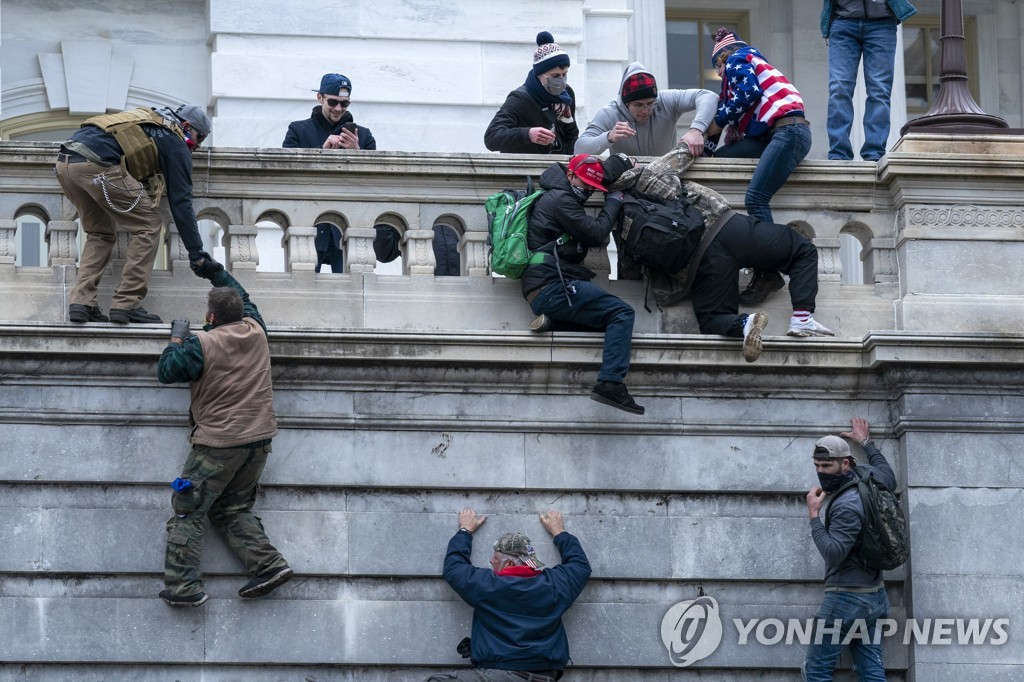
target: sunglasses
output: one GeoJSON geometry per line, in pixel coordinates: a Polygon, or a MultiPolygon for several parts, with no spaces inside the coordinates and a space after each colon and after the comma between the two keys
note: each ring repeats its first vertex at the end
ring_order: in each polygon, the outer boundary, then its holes
{"type": "Polygon", "coordinates": [[[325,98],[325,102],[329,108],[341,108],[346,109],[351,105],[351,100],[345,100],[330,98],[325,98]]]}

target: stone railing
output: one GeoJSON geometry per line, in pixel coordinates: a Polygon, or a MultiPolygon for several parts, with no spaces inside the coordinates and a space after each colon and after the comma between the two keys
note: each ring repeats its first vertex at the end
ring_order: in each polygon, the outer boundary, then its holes
{"type": "MultiPolygon", "coordinates": [[[[433,225],[447,223],[458,233],[462,284],[448,282],[440,293],[490,286],[519,295],[517,283],[493,280],[488,271],[484,199],[503,187],[524,187],[526,175],[536,178],[555,159],[535,156],[226,148],[199,151],[194,158],[194,195],[198,215],[221,226],[221,245],[226,263],[249,286],[312,296],[367,287],[362,278],[377,268],[372,245],[376,224],[390,224],[401,234],[403,274],[414,277],[413,282],[383,275],[375,283],[397,297],[432,286],[422,283],[434,273],[433,225]],[[346,265],[344,276],[315,275],[314,224],[331,221],[342,230],[346,265]],[[279,227],[284,273],[254,273],[261,259],[256,235],[268,222],[279,227]]],[[[1010,143],[979,135],[952,151],[947,141],[920,134],[903,141],[881,164],[804,161],[772,203],[776,221],[787,223],[813,240],[819,250],[820,309],[851,305],[858,315],[836,312],[833,319],[858,320],[842,331],[856,337],[870,329],[925,328],[901,318],[902,305],[893,316],[892,301],[910,292],[906,275],[919,273],[940,291],[949,279],[936,275],[938,253],[932,248],[921,263],[902,263],[904,280],[901,285],[899,246],[907,240],[943,241],[955,260],[957,239],[984,240],[992,245],[1019,238],[1024,218],[1018,191],[1022,162],[1010,143]],[[862,263],[865,286],[844,285],[842,262],[862,263]],[[861,249],[853,258],[840,256],[853,243],[861,249]]],[[[0,148],[0,281],[23,291],[54,295],[53,280],[73,284],[77,251],[75,209],[62,195],[51,170],[56,146],[49,143],[1,143],[0,148]],[[16,217],[31,213],[46,224],[49,273],[39,268],[17,268],[16,217]]],[[[739,207],[755,161],[699,159],[685,177],[712,187],[739,207]]],[[[166,276],[153,278],[151,294],[160,291],[173,301],[173,290],[189,281],[186,254],[173,223],[166,232],[166,276]]],[[[693,331],[688,310],[674,310],[655,315],[649,328],[664,331],[693,331]]],[[[55,301],[40,318],[40,305],[14,306],[4,319],[58,321],[63,307],[55,301]]],[[[596,251],[587,264],[603,278],[611,272],[607,251],[596,251]]],[[[638,284],[622,282],[609,285],[639,304],[644,294],[638,284]]],[[[367,326],[368,320],[342,316],[321,321],[328,326],[367,326]]],[[[124,234],[115,249],[113,268],[123,261],[128,239],[124,234]]],[[[291,318],[289,306],[281,306],[282,323],[303,326],[303,317],[291,318]]],[[[954,324],[959,317],[945,310],[946,323],[954,324]]],[[[481,320],[484,329],[503,325],[481,320]]]]}

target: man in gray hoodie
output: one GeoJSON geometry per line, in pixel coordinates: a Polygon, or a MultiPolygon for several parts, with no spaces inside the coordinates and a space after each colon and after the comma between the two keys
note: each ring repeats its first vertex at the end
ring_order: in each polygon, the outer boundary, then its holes
{"type": "Polygon", "coordinates": [[[848,488],[837,497],[831,495],[855,476],[851,470],[856,464],[845,438],[859,443],[868,455],[869,464],[864,466],[879,483],[892,492],[896,487],[895,474],[883,455],[871,440],[868,421],[858,417],[851,419],[851,430],[841,434],[842,438],[830,435],[817,440],[813,453],[813,459],[820,485],[811,489],[806,498],[813,540],[826,565],[824,600],[816,616],[819,629],[807,652],[802,671],[806,682],[824,682],[833,680],[833,670],[842,653],[843,642],[847,642],[859,679],[863,682],[885,682],[880,636],[875,633],[876,621],[888,615],[889,605],[880,570],[863,565],[856,553],[864,523],[865,514],[857,486],[848,488]]]}
{"type": "Polygon", "coordinates": [[[575,153],[599,154],[610,148],[613,153],[624,153],[630,156],[662,156],[677,146],[685,146],[695,158],[704,152],[704,133],[716,114],[718,96],[709,90],[697,89],[679,89],[658,90],[654,76],[640,62],[633,62],[625,70],[616,99],[598,111],[575,144],[575,153]],[[688,130],[677,142],[676,131],[679,118],[692,110],[697,112],[688,130]]]}

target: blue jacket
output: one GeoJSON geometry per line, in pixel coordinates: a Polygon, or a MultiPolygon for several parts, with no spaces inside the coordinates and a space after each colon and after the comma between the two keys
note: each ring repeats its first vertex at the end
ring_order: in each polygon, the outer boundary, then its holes
{"type": "MultiPolygon", "coordinates": [[[[907,0],[886,0],[890,8],[896,16],[899,22],[905,21],[917,13],[916,8],[907,0]]],[[[829,38],[831,26],[834,17],[835,5],[835,0],[824,0],[823,10],[821,16],[821,31],[823,36],[826,40],[829,38]]]]}
{"type": "MultiPolygon", "coordinates": [[[[339,133],[344,124],[353,121],[352,113],[345,111],[338,123],[333,125],[323,116],[320,104],[314,107],[310,118],[290,123],[282,147],[287,148],[322,148],[324,143],[330,135],[339,133]]],[[[360,149],[376,150],[376,142],[370,130],[360,125],[357,134],[360,149]]]]}
{"type": "Polygon", "coordinates": [[[474,567],[471,563],[472,534],[461,530],[450,539],[444,564],[444,578],[457,594],[474,609],[471,637],[471,661],[475,667],[523,671],[562,670],[569,659],[568,641],[560,618],[580,594],[591,573],[591,566],[577,538],[564,531],[552,539],[561,554],[562,564],[544,569],[534,577],[499,576],[490,569],[474,567]]]}

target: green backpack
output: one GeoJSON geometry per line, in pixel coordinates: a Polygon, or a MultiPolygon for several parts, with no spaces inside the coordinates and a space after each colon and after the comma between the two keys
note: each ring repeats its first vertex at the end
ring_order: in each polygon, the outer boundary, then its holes
{"type": "MultiPolygon", "coordinates": [[[[853,469],[854,479],[840,487],[832,496],[833,500],[848,489],[856,487],[863,507],[864,520],[860,536],[851,553],[858,562],[869,569],[891,570],[903,564],[909,556],[909,535],[907,525],[897,497],[877,482],[868,469],[862,466],[857,466],[853,469]]],[[[827,532],[828,526],[828,512],[831,508],[831,503],[825,513],[824,524],[827,532]]]]}
{"type": "Polygon", "coordinates": [[[546,255],[540,252],[534,253],[529,250],[527,240],[529,217],[533,205],[545,190],[532,191],[532,181],[529,181],[527,190],[504,190],[489,197],[485,203],[488,219],[491,270],[495,273],[513,279],[520,279],[528,264],[540,264],[546,255]]]}

